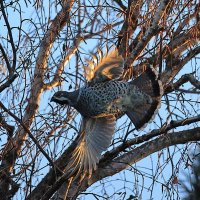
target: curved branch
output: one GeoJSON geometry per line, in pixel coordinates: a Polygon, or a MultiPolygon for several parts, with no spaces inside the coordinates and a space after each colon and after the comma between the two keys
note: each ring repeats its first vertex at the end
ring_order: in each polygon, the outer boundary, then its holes
{"type": "Polygon", "coordinates": [[[18,76],[17,74],[12,74],[14,75],[9,76],[9,78],[5,83],[0,86],[0,93],[6,88],[10,86],[18,76]]]}
{"type": "Polygon", "coordinates": [[[10,68],[10,65],[7,65],[9,72],[10,76],[11,75],[13,74],[16,67],[16,50],[14,42],[12,33],[10,25],[4,9],[3,1],[0,1],[1,9],[3,15],[4,21],[5,21],[8,32],[9,37],[10,39],[10,43],[12,48],[13,56],[13,61],[12,68],[10,68]]]}
{"type": "MultiPolygon", "coordinates": [[[[34,117],[38,109],[39,105],[40,97],[44,89],[44,84],[43,82],[47,64],[48,57],[50,53],[50,50],[59,33],[70,19],[70,12],[74,2],[74,0],[66,0],[63,4],[62,10],[59,12],[52,22],[50,26],[41,43],[41,44],[36,62],[36,66],[34,74],[34,78],[31,87],[30,95],[27,106],[25,110],[25,113],[22,120],[23,124],[29,129],[34,119],[34,117]]],[[[9,175],[13,168],[15,162],[21,152],[21,148],[24,143],[27,139],[27,132],[21,127],[19,127],[13,140],[11,141],[5,146],[4,151],[6,154],[2,160],[1,166],[3,166],[2,173],[9,175]]],[[[1,178],[0,187],[4,184],[5,180],[1,178]]]]}
{"type": "Polygon", "coordinates": [[[166,88],[166,86],[177,74],[183,67],[183,66],[193,58],[200,53],[200,46],[198,46],[192,50],[182,59],[180,59],[174,58],[172,66],[169,68],[168,68],[162,73],[161,78],[163,84],[166,88]]]}
{"type": "MultiPolygon", "coordinates": [[[[65,65],[69,62],[70,58],[75,54],[81,42],[91,38],[94,36],[101,34],[110,29],[112,28],[108,27],[110,26],[106,27],[102,30],[99,31],[95,33],[85,34],[87,35],[82,36],[78,34],[77,35],[75,38],[74,42],[74,46],[69,50],[65,56],[58,65],[58,66],[53,79],[51,82],[45,84],[44,86],[44,90],[49,90],[53,88],[54,87],[58,86],[60,83],[60,78],[64,69],[65,65]]],[[[114,24],[110,27],[114,27],[119,25],[123,22],[118,22],[114,24]]]]}
{"type": "MultiPolygon", "coordinates": [[[[94,183],[106,177],[111,176],[125,169],[126,169],[135,163],[148,156],[167,147],[178,144],[184,144],[188,142],[196,141],[200,140],[200,128],[196,128],[192,129],[178,132],[174,132],[166,134],[164,134],[160,137],[146,143],[130,151],[115,159],[101,164],[98,169],[97,169],[89,180],[87,178],[80,183],[81,187],[78,192],[80,193],[80,192],[84,191],[90,186],[94,183]]],[[[73,197],[75,198],[79,195],[76,193],[77,183],[79,180],[75,182],[74,182],[69,191],[69,197],[73,197]]]]}
{"type": "Polygon", "coordinates": [[[77,38],[76,38],[74,43],[77,44],[73,46],[68,52],[65,56],[63,60],[59,63],[53,79],[52,81],[44,85],[44,90],[48,90],[53,88],[54,87],[58,86],[60,83],[60,78],[64,69],[64,66],[68,63],[70,59],[74,54],[77,51],[78,47],[80,44],[82,40],[82,38],[77,36],[77,38]]]}
{"type": "MultiPolygon", "coordinates": [[[[35,138],[30,131],[22,121],[15,115],[4,106],[0,100],[0,108],[1,108],[16,120],[23,128],[28,134],[29,136],[35,144],[37,147],[46,158],[47,159],[54,169],[58,169],[59,170],[54,164],[50,157],[49,156],[43,149],[40,145],[38,141],[35,138]]],[[[14,131],[14,127],[12,126],[7,127],[8,125],[4,123],[6,126],[5,128],[9,129],[8,130],[13,132],[14,131]]],[[[1,117],[0,115],[0,119],[1,121],[1,117]]]]}
{"type": "Polygon", "coordinates": [[[182,75],[182,76],[179,80],[172,84],[170,84],[166,87],[165,91],[165,95],[166,94],[178,89],[180,86],[187,82],[190,82],[195,88],[200,89],[200,81],[199,81],[196,79],[195,78],[193,75],[193,72],[192,74],[188,74],[182,75]]]}
{"type": "MultiPolygon", "coordinates": [[[[200,121],[200,116],[195,116],[197,117],[190,118],[183,120],[177,121],[173,121],[167,126],[160,130],[161,129],[151,131],[150,133],[133,139],[128,141],[127,141],[115,149],[111,151],[106,153],[102,159],[100,160],[99,167],[104,166],[105,166],[114,159],[120,153],[118,152],[122,152],[127,148],[133,145],[142,143],[151,139],[156,136],[163,135],[168,135],[165,133],[170,130],[177,127],[190,124],[195,122],[200,121]]],[[[58,173],[56,177],[58,178],[56,182],[55,178],[55,174],[54,176],[53,171],[52,168],[50,171],[42,181],[38,185],[32,192],[31,197],[34,199],[36,199],[42,195],[44,194],[44,199],[48,197],[49,194],[53,194],[69,177],[68,173],[60,177],[58,173]],[[44,192],[48,192],[46,197],[44,192]],[[48,186],[49,190],[47,191],[46,188],[48,186]]],[[[74,147],[75,149],[77,138],[72,145],[67,149],[59,159],[55,162],[58,167],[62,170],[64,169],[66,163],[70,158],[71,151],[72,153],[74,147]]],[[[78,183],[76,182],[71,186],[76,185],[78,183]]],[[[95,171],[94,176],[95,177],[97,173],[95,171]]],[[[84,182],[83,185],[87,184],[87,182],[84,182]]],[[[96,170],[99,171],[100,169],[96,170]]],[[[145,143],[146,144],[149,142],[145,143]]],[[[99,180],[101,179],[100,177],[99,180]]],[[[75,187],[74,190],[75,192],[75,187]]]]}
{"type": "MultiPolygon", "coordinates": [[[[100,160],[100,164],[102,161],[102,163],[106,161],[106,160],[110,160],[112,158],[116,158],[119,153],[125,151],[127,148],[137,144],[143,143],[155,137],[160,135],[165,134],[169,131],[175,128],[191,124],[192,123],[199,122],[200,120],[200,115],[197,115],[197,116],[189,118],[182,120],[176,121],[172,121],[167,125],[166,125],[159,129],[155,129],[150,132],[146,134],[135,138],[124,142],[116,148],[106,153],[105,153],[104,157],[100,160]]],[[[132,131],[132,130],[128,132],[131,133],[132,131]]]]}

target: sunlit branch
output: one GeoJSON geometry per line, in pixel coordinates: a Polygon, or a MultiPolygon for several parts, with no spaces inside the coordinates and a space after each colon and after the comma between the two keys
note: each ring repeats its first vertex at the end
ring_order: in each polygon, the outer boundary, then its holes
{"type": "MultiPolygon", "coordinates": [[[[198,30],[197,25],[194,25],[186,32],[179,35],[174,38],[172,38],[170,42],[167,44],[163,46],[162,53],[162,59],[167,61],[166,62],[166,69],[163,74],[165,74],[161,76],[166,78],[167,79],[162,79],[164,85],[172,79],[176,74],[184,65],[181,66],[179,70],[176,71],[177,67],[177,65],[183,63],[183,64],[187,63],[185,61],[191,59],[191,55],[193,57],[197,55],[199,52],[199,48],[198,46],[191,50],[190,47],[195,45],[199,42],[200,38],[200,33],[198,30]],[[181,56],[184,51],[187,51],[185,50],[189,50],[188,57],[188,59],[184,59],[181,61],[179,57],[181,56]],[[175,70],[175,72],[173,76],[172,75],[170,80],[168,75],[167,78],[166,76],[167,72],[170,76],[170,73],[174,70],[175,70]]],[[[155,54],[154,54],[150,57],[146,59],[142,62],[141,63],[134,66],[134,75],[137,75],[143,72],[145,70],[141,67],[146,65],[148,64],[153,65],[155,66],[159,64],[159,52],[155,54]]],[[[146,56],[145,55],[145,54],[141,56],[142,57],[146,56]]],[[[152,48],[150,51],[153,50],[152,48]]]]}
{"type": "MultiPolygon", "coordinates": [[[[35,114],[38,109],[41,95],[44,90],[44,86],[43,82],[44,78],[44,75],[46,71],[46,67],[49,54],[50,54],[50,50],[59,33],[70,19],[70,12],[74,1],[68,0],[64,4],[61,10],[57,15],[51,22],[51,24],[41,43],[38,55],[36,61],[36,66],[34,74],[34,78],[32,82],[29,100],[27,105],[25,109],[25,114],[23,115],[22,124],[23,130],[20,126],[13,138],[14,144],[10,142],[4,150],[5,154],[3,159],[1,165],[4,166],[2,173],[9,174],[12,170],[14,166],[16,160],[21,152],[21,148],[24,143],[27,139],[27,132],[31,138],[31,136],[29,129],[34,119],[35,114]]],[[[43,153],[50,163],[54,166],[50,159],[49,159],[47,154],[40,148],[43,153]]],[[[4,179],[1,179],[1,185],[4,185],[5,181],[4,179]]],[[[34,137],[31,139],[34,140],[34,137]]]]}
{"type": "Polygon", "coordinates": [[[165,12],[168,6],[169,3],[170,5],[170,1],[168,0],[163,0],[159,2],[161,3],[160,4],[154,17],[150,27],[145,31],[144,35],[141,39],[137,44],[133,51],[131,53],[126,62],[127,63],[133,63],[141,53],[144,49],[152,37],[158,33],[161,29],[161,27],[159,25],[160,20],[165,14],[165,12]]]}
{"type": "MultiPolygon", "coordinates": [[[[106,162],[106,166],[102,163],[89,181],[85,180],[83,184],[85,187],[81,189],[84,191],[86,187],[88,187],[88,183],[90,185],[99,180],[108,176],[111,176],[131,166],[131,165],[148,156],[151,154],[170,146],[177,144],[183,144],[187,142],[190,142],[200,140],[200,128],[196,128],[192,129],[178,132],[174,132],[165,134],[160,137],[146,143],[113,160],[106,162]]],[[[70,195],[74,196],[73,192],[74,188],[77,183],[74,183],[74,187],[72,187],[70,195]]]]}
{"type": "MultiPolygon", "coordinates": [[[[74,54],[77,50],[77,46],[73,46],[66,55],[64,59],[59,63],[58,62],[58,66],[53,79],[51,82],[44,85],[44,90],[47,90],[52,89],[52,88],[57,86],[60,85],[61,81],[60,83],[62,73],[66,64],[68,63],[70,59],[74,54]]],[[[79,46],[81,40],[79,39],[81,38],[77,39],[77,42],[79,46]]]]}
{"type": "MultiPolygon", "coordinates": [[[[129,194],[127,187],[131,185],[131,192],[141,190],[141,195],[151,192],[152,199],[157,187],[161,186],[162,194],[167,199],[174,199],[182,196],[178,192],[179,178],[174,182],[173,177],[182,175],[177,171],[184,165],[189,168],[197,152],[195,149],[199,148],[200,134],[199,124],[200,120],[198,99],[200,92],[199,65],[200,45],[200,14],[200,3],[196,0],[171,1],[167,0],[155,1],[131,0],[124,1],[120,0],[93,1],[71,0],[51,1],[35,0],[35,2],[19,0],[10,2],[1,1],[0,8],[3,26],[0,38],[0,83],[0,109],[3,113],[0,114],[1,138],[2,146],[0,154],[0,199],[5,200],[12,198],[17,198],[34,200],[43,199],[67,199],[88,198],[92,195],[97,198],[111,199],[116,197],[127,199],[129,194]],[[88,86],[93,86],[84,78],[84,57],[89,56],[87,52],[98,53],[97,57],[92,55],[94,63],[101,60],[105,47],[114,48],[116,44],[119,53],[125,59],[123,76],[119,77],[119,81],[128,81],[141,75],[149,65],[159,72],[159,78],[163,85],[164,93],[161,102],[162,106],[154,122],[156,126],[155,130],[150,124],[142,131],[137,131],[125,115],[118,121],[115,134],[109,148],[102,156],[91,176],[87,174],[86,170],[80,167],[73,161],[74,153],[80,138],[80,117],[75,110],[68,106],[57,106],[53,103],[49,103],[53,90],[62,83],[69,86],[66,90],[77,89],[84,82],[88,86]],[[139,160],[150,161],[146,167],[140,168],[135,165],[139,160]],[[77,170],[71,170],[70,163],[77,165],[77,170]],[[16,16],[17,27],[11,19],[12,15],[16,16]],[[106,186],[110,184],[114,189],[112,193],[106,186]],[[118,181],[123,181],[123,186],[117,186],[118,181]],[[169,176],[163,173],[170,168],[169,176]],[[146,182],[148,178],[151,182],[151,186],[146,182]],[[101,187],[103,192],[96,194],[101,187]],[[103,53],[99,52],[96,48],[100,48],[103,53]],[[116,181],[116,186],[112,181],[116,181]],[[94,183],[94,187],[89,187],[94,183]]],[[[145,87],[145,77],[135,85],[145,87]]],[[[144,105],[136,112],[147,113],[144,105]]],[[[89,165],[92,158],[91,153],[88,157],[89,165]]]]}
{"type": "Polygon", "coordinates": [[[162,74],[161,79],[164,86],[166,86],[176,75],[183,67],[183,66],[193,58],[200,53],[200,47],[198,46],[192,50],[190,50],[188,54],[183,58],[182,59],[178,58],[179,59],[175,58],[173,59],[173,63],[171,67],[172,68],[167,68],[162,74]]]}
{"type": "Polygon", "coordinates": [[[122,21],[118,22],[117,22],[113,24],[106,24],[108,25],[104,27],[104,29],[99,31],[87,34],[86,33],[83,37],[83,41],[84,41],[93,37],[96,36],[100,35],[109,30],[112,30],[112,28],[116,27],[122,24],[124,22],[122,21]]]}
{"type": "MultiPolygon", "coordinates": [[[[100,162],[102,162],[102,163],[108,159],[114,158],[116,156],[121,152],[125,151],[127,148],[137,144],[143,143],[155,137],[160,135],[165,134],[169,131],[175,128],[191,124],[192,123],[199,122],[200,120],[200,115],[193,117],[182,120],[176,121],[172,121],[168,124],[165,125],[159,129],[155,129],[148,133],[130,140],[128,140],[124,142],[116,148],[106,153],[100,162]]],[[[131,130],[128,132],[130,133],[133,131],[131,130]]]]}
{"type": "Polygon", "coordinates": [[[1,101],[0,103],[0,108],[2,109],[15,119],[23,128],[25,131],[26,132],[27,132],[29,136],[35,144],[37,147],[46,158],[55,170],[59,170],[59,168],[57,168],[49,156],[43,149],[40,145],[38,141],[36,139],[32,134],[30,131],[22,121],[23,120],[21,120],[15,115],[5,107],[2,103],[1,101]]]}
{"type": "Polygon", "coordinates": [[[195,18],[196,18],[196,17],[200,10],[200,4],[197,4],[194,10],[196,11],[193,13],[191,13],[187,16],[189,17],[187,17],[182,21],[184,22],[181,22],[177,28],[174,33],[174,36],[178,36],[180,33],[184,28],[186,26],[190,23],[189,22],[195,18]]]}
{"type": "Polygon", "coordinates": [[[137,21],[138,21],[137,17],[139,14],[140,9],[142,4],[141,3],[140,1],[129,1],[129,2],[125,17],[125,20],[120,31],[118,35],[118,45],[117,45],[119,49],[120,54],[125,58],[127,57],[129,52],[128,51],[128,44],[131,37],[137,26],[137,21]]]}
{"type": "MultiPolygon", "coordinates": [[[[193,25],[187,33],[183,33],[178,35],[174,38],[171,41],[168,45],[167,44],[163,50],[163,53],[166,58],[170,59],[171,55],[174,57],[179,57],[185,50],[189,49],[189,47],[196,45],[200,39],[200,32],[197,27],[197,25],[193,25]]],[[[169,65],[168,67],[170,67],[169,65]]]]}

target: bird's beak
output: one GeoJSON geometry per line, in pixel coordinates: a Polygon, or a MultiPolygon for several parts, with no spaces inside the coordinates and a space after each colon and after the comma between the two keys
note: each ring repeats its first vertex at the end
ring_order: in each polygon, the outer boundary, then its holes
{"type": "Polygon", "coordinates": [[[54,96],[53,96],[50,101],[50,102],[54,102],[55,100],[54,96]]]}

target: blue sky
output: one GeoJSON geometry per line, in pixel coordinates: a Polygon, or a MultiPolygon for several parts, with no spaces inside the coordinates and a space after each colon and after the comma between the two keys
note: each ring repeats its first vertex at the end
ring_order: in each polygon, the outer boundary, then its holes
{"type": "MultiPolygon", "coordinates": [[[[171,153],[174,159],[178,161],[181,155],[177,152],[183,145],[178,145],[169,148],[160,152],[157,152],[146,158],[136,163],[133,167],[135,169],[133,173],[128,170],[109,178],[107,178],[100,182],[95,184],[85,192],[95,192],[98,194],[103,191],[104,186],[107,190],[105,194],[111,195],[115,192],[120,193],[118,198],[116,194],[116,197],[112,199],[120,199],[122,194],[121,195],[119,189],[123,188],[127,188],[127,198],[130,194],[138,195],[142,200],[146,200],[150,199],[150,195],[154,199],[166,199],[162,197],[162,185],[160,182],[164,184],[168,181],[171,176],[172,171],[174,171],[175,167],[169,164],[165,165],[167,158],[168,160],[171,153]],[[155,180],[156,181],[152,182],[152,176],[155,176],[155,180]],[[151,193],[151,188],[154,188],[152,194],[151,193]],[[140,174],[141,172],[144,176],[145,174],[145,178],[140,174]],[[146,187],[142,187],[144,183],[146,187]],[[160,168],[163,170],[159,172],[160,168]],[[137,189],[133,188],[134,185],[137,189]]],[[[73,88],[75,88],[73,84],[67,76],[63,78],[66,78],[69,82],[64,82],[62,86],[51,91],[45,92],[41,98],[41,102],[44,102],[40,106],[40,114],[45,113],[46,109],[51,109],[48,105],[50,99],[53,93],[58,90],[68,88],[71,83],[73,88]]],[[[37,21],[36,16],[36,10],[31,6],[26,7],[24,1],[20,1],[20,4],[22,12],[22,19],[33,19],[37,21]]],[[[16,27],[20,26],[20,16],[17,11],[9,10],[9,21],[12,27],[16,27]]],[[[91,39],[86,41],[86,43],[83,42],[80,49],[86,50],[87,54],[88,53],[95,49],[98,39],[91,39]]],[[[197,65],[193,61],[188,63],[177,77],[178,78],[185,73],[191,73],[197,65]]],[[[24,30],[28,32],[30,30],[34,31],[34,27],[30,20],[25,20],[22,25],[24,30]]],[[[0,37],[7,37],[7,33],[6,28],[1,17],[0,22],[0,37]]],[[[150,130],[157,127],[154,122],[149,125],[141,132],[133,132],[139,135],[146,133],[150,130]]],[[[75,57],[73,57],[70,62],[65,69],[72,73],[76,70],[72,67],[75,66],[75,57]]],[[[166,119],[166,107],[163,103],[159,111],[161,118],[166,119]]],[[[185,176],[183,172],[184,164],[182,163],[179,168],[180,169],[179,173],[175,171],[174,173],[178,175],[180,179],[184,179],[185,176]]],[[[0,98],[4,102],[6,106],[10,106],[6,103],[7,96],[11,95],[9,94],[2,93],[0,98]]],[[[13,29],[13,34],[16,42],[19,36],[18,28],[13,29]]],[[[51,20],[56,13],[57,12],[55,8],[50,11],[51,15],[51,20]]],[[[118,122],[118,127],[123,123],[126,118],[122,117],[118,122]]],[[[116,139],[119,135],[123,137],[124,133],[122,132],[117,132],[115,136],[116,139]]],[[[54,148],[52,142],[46,149],[47,151],[54,148]]],[[[59,47],[55,52],[54,56],[55,58],[59,56],[59,47]]],[[[41,166],[46,166],[46,160],[42,159],[41,162],[42,162],[41,166]]],[[[85,199],[95,199],[94,197],[87,195],[85,199]]],[[[6,139],[2,137],[0,143],[4,144],[6,139]]],[[[159,124],[159,119],[158,115],[154,121],[159,124]]],[[[56,149],[57,152],[65,150],[62,146],[61,149],[56,149]]],[[[40,172],[47,173],[48,167],[40,172]]],[[[191,87],[190,84],[185,84],[184,88],[191,87]]],[[[192,98],[198,99],[198,96],[194,94],[192,98]]],[[[18,57],[18,65],[22,59],[18,57]]],[[[191,145],[189,151],[193,152],[192,146],[191,145]]],[[[187,98],[191,98],[189,94],[184,97],[187,98]]],[[[45,13],[50,12],[46,8],[45,13]]],[[[191,114],[193,113],[192,109],[188,107],[188,109],[191,109],[191,114]]],[[[51,105],[55,108],[55,103],[51,105]]],[[[178,185],[174,184],[175,189],[178,185]]],[[[80,118],[77,118],[77,124],[78,122],[80,118]]],[[[129,137],[135,137],[133,134],[129,137]]],[[[33,63],[31,67],[35,67],[33,63]]],[[[23,88],[23,80],[21,85],[23,88]]],[[[174,105],[177,104],[175,100],[174,105]]],[[[36,49],[36,55],[38,50],[36,49]]],[[[83,55],[83,60],[87,55],[84,57],[83,55]]],[[[173,97],[176,98],[175,94],[173,97]]],[[[181,130],[182,128],[176,130],[181,130]]],[[[39,31],[42,33],[42,30],[39,31]]],[[[37,40],[34,42],[37,43],[37,40]]],[[[176,194],[173,195],[176,197],[176,194]]],[[[20,95],[18,98],[20,99],[20,95]]],[[[61,41],[62,44],[62,38],[61,41]]]]}

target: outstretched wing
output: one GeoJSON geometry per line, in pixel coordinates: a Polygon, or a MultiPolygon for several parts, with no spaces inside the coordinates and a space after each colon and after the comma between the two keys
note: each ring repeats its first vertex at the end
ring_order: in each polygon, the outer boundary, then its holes
{"type": "Polygon", "coordinates": [[[121,55],[120,56],[117,50],[117,48],[106,55],[104,57],[100,50],[98,50],[99,54],[99,58],[95,57],[97,56],[92,55],[93,59],[93,61],[88,61],[88,63],[89,65],[84,68],[85,70],[85,76],[88,82],[93,83],[103,82],[119,78],[122,74],[123,72],[123,68],[124,60],[121,55]]]}
{"type": "Polygon", "coordinates": [[[99,161],[102,152],[106,150],[109,146],[111,142],[115,127],[116,121],[115,117],[113,116],[109,116],[111,117],[95,118],[84,118],[82,122],[81,129],[81,135],[78,142],[77,146],[73,153],[72,157],[72,161],[70,167],[74,170],[78,169],[79,171],[84,170],[84,172],[88,172],[91,176],[92,172],[92,171],[96,169],[96,166],[99,161]]]}

